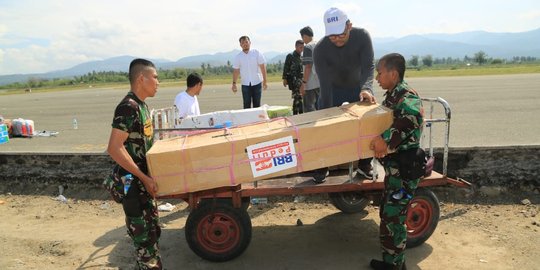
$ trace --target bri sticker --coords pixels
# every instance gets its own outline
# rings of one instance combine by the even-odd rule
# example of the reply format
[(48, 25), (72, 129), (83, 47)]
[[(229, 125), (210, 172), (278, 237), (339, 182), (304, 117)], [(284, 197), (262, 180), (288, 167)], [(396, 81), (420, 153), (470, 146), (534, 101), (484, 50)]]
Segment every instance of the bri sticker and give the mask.
[(246, 147), (250, 161), (251, 168), (254, 177), (262, 176), (295, 167), (297, 166), (297, 159), (292, 136), (286, 137), (253, 145)]

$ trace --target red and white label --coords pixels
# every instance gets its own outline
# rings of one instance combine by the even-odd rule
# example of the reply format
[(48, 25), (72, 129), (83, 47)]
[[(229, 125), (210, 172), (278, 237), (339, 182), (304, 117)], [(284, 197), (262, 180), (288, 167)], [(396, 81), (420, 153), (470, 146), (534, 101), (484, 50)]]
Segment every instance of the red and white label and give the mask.
[(297, 165), (297, 159), (292, 136), (282, 138), (253, 145), (247, 147), (248, 156), (250, 160), (251, 169), (254, 177), (257, 177), (296, 167)]

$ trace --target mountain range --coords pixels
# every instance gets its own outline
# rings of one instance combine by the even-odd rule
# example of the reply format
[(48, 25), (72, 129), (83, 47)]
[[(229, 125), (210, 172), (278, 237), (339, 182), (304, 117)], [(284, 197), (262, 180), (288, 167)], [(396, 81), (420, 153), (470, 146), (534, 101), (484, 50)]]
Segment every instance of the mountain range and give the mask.
[[(410, 35), (400, 38), (373, 38), (373, 44), (376, 59), (389, 52), (400, 52), (407, 60), (413, 55), (422, 56), (431, 55), (435, 58), (462, 58), (466, 56), (473, 57), (475, 53), (482, 51), (486, 53), (488, 57), (506, 59), (510, 59), (516, 56), (528, 56), (540, 58), (540, 28), (531, 31), (515, 33), (497, 33), (482, 31), (465, 32), (453, 34), (434, 34)], [(85, 62), (68, 69), (36, 74), (0, 75), (0, 85), (26, 81), (30, 78), (40, 78), (47, 79), (71, 77), (86, 74), (93, 71), (124, 71), (134, 57), (126, 55), (98, 61)], [(228, 61), (232, 61), (235, 55), (239, 53), (239, 49), (227, 52), (190, 56), (174, 61), (163, 59), (151, 59), (159, 69), (170, 69), (178, 67), (189, 68), (199, 68), (203, 62), (212, 66), (226, 65)], [(287, 52), (263, 52), (268, 63), (284, 62)]]

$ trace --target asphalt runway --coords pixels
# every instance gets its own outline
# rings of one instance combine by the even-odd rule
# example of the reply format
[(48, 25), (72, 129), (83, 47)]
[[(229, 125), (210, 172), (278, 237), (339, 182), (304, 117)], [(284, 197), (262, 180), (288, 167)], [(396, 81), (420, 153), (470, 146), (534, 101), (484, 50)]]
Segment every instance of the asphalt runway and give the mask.
[[(450, 138), (450, 147), (456, 147), (526, 145), (540, 145), (540, 74), (416, 78), (406, 79), (423, 97), (442, 97), (450, 104), (452, 112)], [(51, 137), (13, 138), (7, 143), (0, 145), (0, 152), (94, 152), (101, 153), (105, 151), (110, 133), (114, 108), (129, 89), (125, 88), (101, 88), (43, 93), (38, 92), (0, 96), (0, 114), (9, 119), (18, 118), (30, 119), (34, 121), (36, 130), (57, 131), (59, 135)], [(242, 105), (241, 93), (233, 94), (230, 89), (230, 85), (205, 85), (199, 99), (202, 113), (231, 109), (241, 109)], [(272, 105), (291, 105), (290, 91), (279, 83), (271, 83), (263, 94), (262, 103)], [(146, 100), (150, 108), (162, 108), (171, 106), (176, 94), (186, 88), (179, 83), (177, 87), (160, 87), (156, 97)], [(434, 146), (441, 146), (443, 142), (442, 126), (435, 126)], [(377, 100), (382, 101), (384, 92), (377, 85), (375, 89)], [(442, 107), (436, 106), (434, 118), (442, 116)], [(78, 129), (73, 129), (72, 121), (75, 117), (78, 122)]]

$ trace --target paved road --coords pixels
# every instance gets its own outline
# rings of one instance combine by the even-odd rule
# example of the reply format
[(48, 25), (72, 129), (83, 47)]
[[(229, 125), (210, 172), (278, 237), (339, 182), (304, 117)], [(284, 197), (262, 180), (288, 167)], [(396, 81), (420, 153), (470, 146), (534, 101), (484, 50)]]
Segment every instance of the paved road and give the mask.
[[(408, 79), (409, 84), (416, 88), (423, 97), (442, 97), (450, 103), (452, 112), (450, 147), (509, 145), (540, 145), (540, 74), (426, 78), (414, 78)], [(0, 152), (104, 152), (108, 141), (110, 126), (115, 106), (126, 93), (128, 89), (108, 88), (88, 88), (90, 89), (45, 93), (36, 92), (14, 95), (0, 96), (0, 114), (7, 118), (22, 118), (34, 120), (36, 130), (59, 131), (58, 137), (35, 137), (31, 139), (15, 138), (6, 144), (0, 145)], [(201, 109), (203, 113), (212, 111), (241, 108), (241, 94), (232, 94), (228, 85), (206, 85), (200, 96)], [(271, 105), (291, 105), (290, 92), (279, 83), (272, 83), (264, 93), (262, 102)], [(156, 97), (148, 99), (148, 103), (151, 108), (161, 108), (170, 106), (178, 92), (184, 89), (184, 86), (160, 88)], [(435, 146), (442, 146), (443, 138), (440, 132), (436, 132)], [(383, 91), (377, 86), (375, 91), (378, 101), (382, 100)], [(75, 116), (78, 121), (78, 129), (73, 129), (72, 120)], [(441, 115), (439, 108), (435, 116)]]

